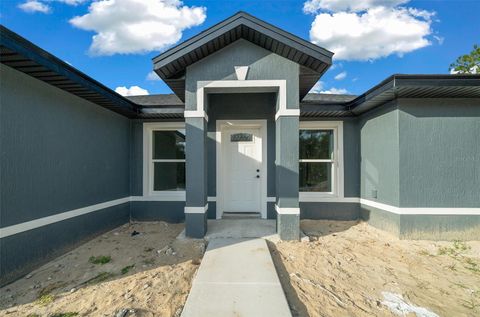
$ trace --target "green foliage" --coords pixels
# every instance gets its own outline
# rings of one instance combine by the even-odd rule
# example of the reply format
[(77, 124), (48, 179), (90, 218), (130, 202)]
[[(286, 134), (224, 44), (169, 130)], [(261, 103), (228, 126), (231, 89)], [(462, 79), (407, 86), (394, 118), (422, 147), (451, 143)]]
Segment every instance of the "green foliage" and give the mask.
[(40, 296), (37, 300), (36, 303), (40, 305), (45, 306), (53, 302), (55, 298), (54, 297), (54, 296), (50, 294)]
[(465, 242), (459, 240), (455, 240), (453, 243), (452, 247), (443, 247), (439, 248), (438, 253), (438, 255), (449, 255), (455, 257), (466, 251), (470, 249), (472, 247), (468, 246)]
[(102, 265), (110, 262), (111, 261), (111, 257), (109, 256), (100, 256), (94, 257), (96, 256), (92, 256), (89, 258), (89, 262), (93, 264), (100, 264)]
[(127, 274), (130, 270), (131, 269), (135, 266), (133, 264), (128, 266), (127, 266), (121, 269), (121, 273), (122, 275)]
[(103, 272), (101, 273), (100, 273), (96, 276), (86, 281), (85, 284), (93, 284), (102, 282), (114, 276), (115, 275), (109, 272)]
[(27, 317), (41, 317), (41, 315), (34, 313), (27, 315)]
[(473, 50), (468, 54), (458, 57), (456, 61), (450, 65), (450, 69), (456, 73), (465, 74), (475, 74), (480, 73), (480, 47), (475, 44)]
[(51, 317), (71, 317), (80, 315), (76, 312), (67, 312), (65, 313), (56, 313), (52, 315), (49, 316)]

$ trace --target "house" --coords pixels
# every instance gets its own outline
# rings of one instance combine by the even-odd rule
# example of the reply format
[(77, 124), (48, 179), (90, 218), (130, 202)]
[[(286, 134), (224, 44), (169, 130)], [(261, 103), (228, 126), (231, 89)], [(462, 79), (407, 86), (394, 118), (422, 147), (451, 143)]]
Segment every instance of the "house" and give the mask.
[(0, 119), (1, 163), (1, 222), (0, 239), (2, 284), (15, 279), (31, 269), (93, 236), (133, 220), (185, 221), (187, 237), (202, 238), (208, 230), (207, 219), (220, 219), (225, 212), (256, 213), (260, 218), (276, 219), (278, 233), (283, 240), (299, 239), (300, 218), (344, 220), (362, 219), (401, 238), (416, 239), (480, 239), (480, 75), (392, 75), (360, 96), (309, 94), (310, 90), (332, 64), (333, 53), (243, 12), (240, 12), (154, 58), (153, 69), (175, 94), (125, 98), (6, 28), (1, 28), (1, 102)]

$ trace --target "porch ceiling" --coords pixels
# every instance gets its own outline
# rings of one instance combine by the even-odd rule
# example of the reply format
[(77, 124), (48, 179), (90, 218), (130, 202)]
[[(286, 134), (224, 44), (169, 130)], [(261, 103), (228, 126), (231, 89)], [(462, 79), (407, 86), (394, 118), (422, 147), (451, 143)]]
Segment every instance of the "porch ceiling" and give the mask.
[(244, 39), (295, 62), (300, 65), (299, 86), (301, 100), (331, 65), (333, 53), (263, 21), (244, 12), (238, 13), (180, 44), (153, 58), (154, 70), (168, 85), (183, 102), (185, 97), (185, 71), (188, 66), (223, 48), (239, 39)]

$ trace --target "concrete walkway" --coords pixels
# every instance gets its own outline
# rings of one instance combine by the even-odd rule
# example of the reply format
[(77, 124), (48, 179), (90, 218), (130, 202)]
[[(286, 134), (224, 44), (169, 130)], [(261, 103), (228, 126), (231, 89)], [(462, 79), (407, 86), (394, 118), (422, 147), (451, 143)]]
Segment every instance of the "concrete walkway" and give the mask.
[(217, 316), (226, 317), (258, 317), (271, 316), (280, 317), (287, 316), (291, 317), (291, 313), (273, 263), (266, 241), (261, 238), (224, 238), (219, 235), (215, 238), (211, 237), (205, 254), (194, 281), (185, 306), (182, 313), (181, 317), (213, 317)]

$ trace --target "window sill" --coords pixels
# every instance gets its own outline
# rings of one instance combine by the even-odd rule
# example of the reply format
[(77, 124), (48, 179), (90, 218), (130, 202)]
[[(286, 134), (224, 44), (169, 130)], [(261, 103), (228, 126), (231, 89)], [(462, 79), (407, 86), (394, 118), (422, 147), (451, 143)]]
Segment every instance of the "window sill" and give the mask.
[(184, 191), (153, 191), (144, 196), (145, 200), (162, 201), (185, 201), (186, 199), (186, 192)]
[(331, 200), (332, 201), (343, 199), (343, 198), (338, 195), (333, 193), (321, 192), (299, 192), (299, 201), (304, 202), (323, 202), (323, 201), (327, 202)]

